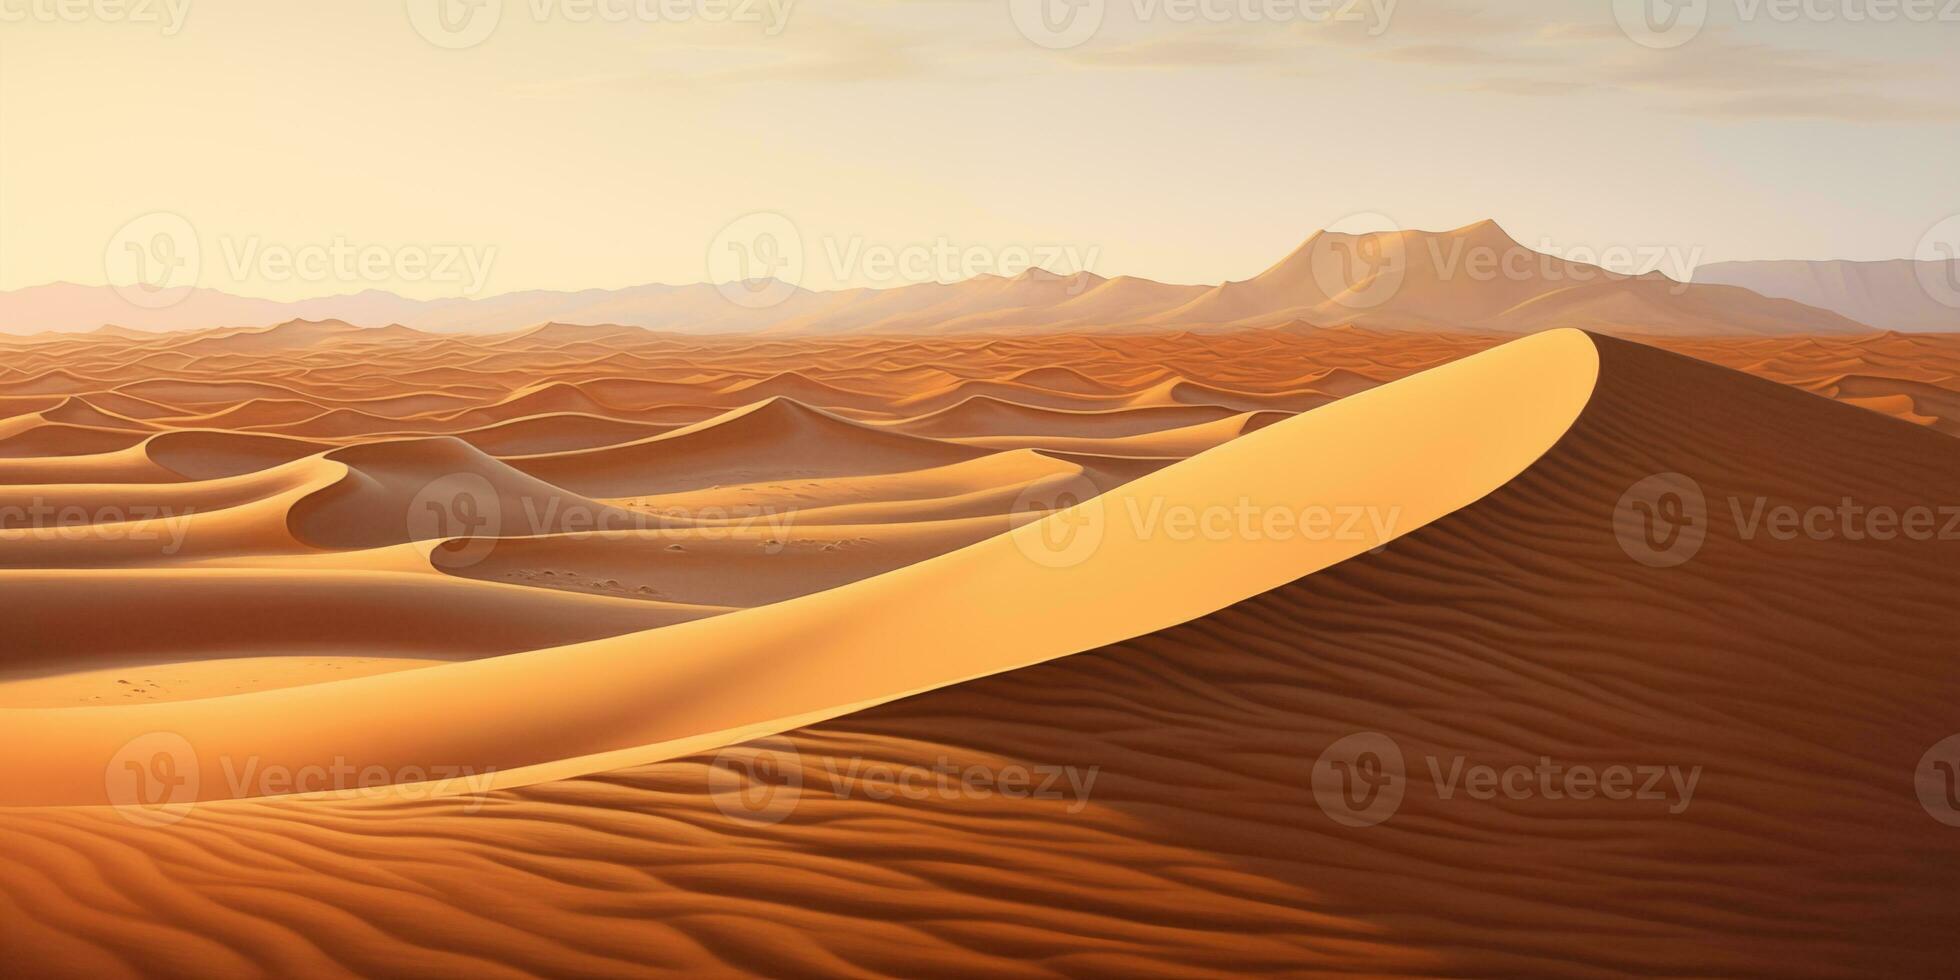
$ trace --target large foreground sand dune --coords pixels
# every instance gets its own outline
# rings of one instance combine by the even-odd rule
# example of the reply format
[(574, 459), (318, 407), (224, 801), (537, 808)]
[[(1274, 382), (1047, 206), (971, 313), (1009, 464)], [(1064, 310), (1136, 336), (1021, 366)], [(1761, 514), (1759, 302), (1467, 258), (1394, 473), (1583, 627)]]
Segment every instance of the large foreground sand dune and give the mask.
[[(0, 940), (26, 967), (79, 974), (754, 972), (784, 973), (1198, 976), (1255, 970), (1471, 975), (1655, 973), (1943, 975), (1960, 913), (1951, 891), (1960, 840), (1914, 783), (1960, 700), (1951, 540), (1818, 532), (1782, 537), (1746, 520), (1760, 507), (1911, 512), (1960, 485), (1960, 446), (1939, 432), (1654, 349), (1568, 332), (1547, 334), (1276, 424), (1103, 493), (1101, 537), (1077, 557), (1086, 506), (830, 591), (634, 636), (258, 693), (105, 708), (0, 709), (9, 742), (38, 748), (11, 773), (0, 841)], [(104, 753), (152, 728), (188, 734), (201, 763), (274, 765), (327, 756), (528, 766), (430, 798), (267, 798), (170, 810), (101, 807)], [(1230, 501), (1238, 497), (1404, 508), (1391, 541), (1182, 540), (1117, 519), (1130, 501)], [(1045, 473), (1025, 458), (984, 468), (991, 481)], [(1686, 539), (1640, 515), (1679, 505)], [(1600, 794), (1624, 767), (1626, 799)], [(572, 548), (548, 535), (507, 546)]]

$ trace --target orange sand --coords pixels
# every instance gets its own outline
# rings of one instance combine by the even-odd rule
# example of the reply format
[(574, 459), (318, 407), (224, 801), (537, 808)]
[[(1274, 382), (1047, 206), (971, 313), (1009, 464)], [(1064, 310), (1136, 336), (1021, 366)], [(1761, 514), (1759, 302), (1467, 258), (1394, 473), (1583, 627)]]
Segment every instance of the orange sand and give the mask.
[[(1938, 973), (1960, 913), (1949, 892), (1960, 841), (1912, 796), (1913, 763), (1953, 727), (1954, 542), (1745, 539), (1717, 520), (1692, 562), (1658, 569), (1632, 559), (1614, 532), (1621, 495), (1648, 474), (1688, 473), (1718, 510), (1728, 498), (1936, 506), (1959, 482), (1960, 340), (1945, 335), (1666, 339), (1655, 343), (1776, 382), (1566, 330), (1519, 341), (1343, 328), (1033, 338), (691, 339), (628, 328), (552, 326), (516, 335), (449, 337), (295, 324), (264, 330), (6, 342), (0, 378), (0, 581), (14, 600), (0, 668), (0, 735), (22, 750), (0, 787), (0, 948), (30, 969), (90, 974), (754, 972), (1200, 975), (1255, 970), (1476, 974), (1645, 972)], [(1440, 798), (1418, 759), (1703, 766), (1692, 806)], [(1410, 760), (1408, 797), (1380, 827), (1332, 823), (1315, 794), (1314, 761), (1343, 734), (1388, 736)], [(1232, 506), (1247, 498), (1268, 508), (1366, 507), (1375, 530), (1327, 539), (1138, 530), (1137, 513)], [(944, 759), (992, 773), (1057, 766), (1096, 781), (1072, 797), (878, 797), (867, 763), (925, 772)], [(241, 765), (305, 770), (343, 761), (399, 773), (462, 766), (470, 777), (337, 797), (224, 778)], [(130, 803), (120, 748), (178, 736), (203, 779), (190, 798)], [(791, 779), (790, 807), (754, 816)]]

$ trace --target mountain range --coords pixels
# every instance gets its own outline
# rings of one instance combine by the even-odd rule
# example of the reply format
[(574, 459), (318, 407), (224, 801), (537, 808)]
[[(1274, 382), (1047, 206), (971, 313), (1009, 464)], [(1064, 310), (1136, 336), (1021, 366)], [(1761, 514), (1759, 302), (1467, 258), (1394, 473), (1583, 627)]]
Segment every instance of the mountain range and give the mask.
[(1707, 267), (1690, 284), (1655, 273), (1626, 275), (1540, 253), (1519, 244), (1491, 220), (1446, 232), (1317, 233), (1281, 261), (1250, 279), (1213, 286), (1168, 284), (1130, 276), (1061, 275), (1034, 268), (1013, 277), (985, 274), (959, 282), (815, 291), (772, 280), (559, 291), (535, 290), (486, 297), (417, 300), (378, 290), (291, 302), (250, 298), (199, 287), (162, 309), (131, 302), (129, 289), (59, 283), (0, 293), (0, 335), (116, 329), (154, 331), (334, 320), (365, 327), (400, 326), (438, 333), (501, 333), (548, 322), (621, 325), (687, 333), (872, 334), (1015, 333), (1237, 328), (1296, 324), (1521, 334), (1557, 326), (1659, 336), (1713, 335), (1855, 334), (1878, 328), (1960, 329), (1960, 310), (1945, 307), (1919, 285), (1910, 263), (1885, 265), (1858, 276), (1783, 263), (1733, 263)]
[(1696, 283), (1725, 284), (1744, 288), (1769, 296), (1785, 298), (1839, 314), (1880, 329), (1904, 331), (1960, 331), (1960, 261), (1920, 261), (1900, 259), (1880, 261), (1756, 261), (1713, 263), (1699, 267), (1693, 275)]

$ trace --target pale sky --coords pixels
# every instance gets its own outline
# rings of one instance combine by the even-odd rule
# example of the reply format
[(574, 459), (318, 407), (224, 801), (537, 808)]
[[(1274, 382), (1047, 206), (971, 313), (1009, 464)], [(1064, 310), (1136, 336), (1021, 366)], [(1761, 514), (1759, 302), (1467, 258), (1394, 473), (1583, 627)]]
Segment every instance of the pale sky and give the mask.
[[(1523, 244), (1582, 257), (1605, 250), (1645, 265), (1752, 258), (1910, 257), (1927, 230), (1960, 211), (1960, 3), (1953, 0), (1809, 0), (1788, 23), (1789, 0), (1709, 0), (1705, 26), (1630, 39), (1610, 0), (1516, 3), (1359, 0), (1360, 22), (1318, 22), (1350, 0), (1086, 0), (1043, 16), (1034, 0), (658, 0), (454, 0), (446, 22), (431, 0), (0, 0), (0, 290), (59, 280), (103, 284), (130, 222), (159, 212), (179, 216), (196, 237), (198, 285), (281, 300), (380, 288), (420, 297), (732, 278), (708, 259), (743, 215), (772, 211), (796, 229), (804, 286), (895, 285), (1028, 262), (1207, 284), (1256, 274), (1318, 228), (1339, 223), (1443, 229), (1495, 217)], [(375, 256), (369, 268), (320, 258), (335, 251)], [(303, 272), (284, 268), (282, 254), (321, 260)]]

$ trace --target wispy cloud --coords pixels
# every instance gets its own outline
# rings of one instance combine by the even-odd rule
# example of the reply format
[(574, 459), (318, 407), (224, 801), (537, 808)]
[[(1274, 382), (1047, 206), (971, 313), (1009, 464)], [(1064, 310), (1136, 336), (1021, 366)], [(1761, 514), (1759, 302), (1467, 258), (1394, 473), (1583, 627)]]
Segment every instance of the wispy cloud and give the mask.
[(1760, 94), (1685, 106), (1681, 110), (1690, 114), (1714, 118), (1751, 119), (1779, 118), (1847, 122), (1960, 122), (1960, 105), (1905, 98), (1846, 92), (1796, 95)]
[[(1729, 119), (1822, 119), (1850, 122), (1915, 123), (1952, 121), (1957, 111), (1920, 94), (1948, 81), (1940, 66), (1906, 60), (1875, 60), (1838, 47), (1806, 48), (1761, 40), (1744, 26), (1712, 25), (1687, 45), (1655, 51), (1629, 41), (1603, 1), (1530, 10), (1482, 7), (1452, 0), (1401, 0), (1379, 24), (1338, 21), (1187, 23), (1159, 18), (1109, 29), (1077, 48), (1041, 52), (1014, 33), (1005, 12), (979, 0), (910, 0), (839, 0), (823, 8), (800, 6), (780, 37), (753, 31), (664, 31), (650, 45), (649, 67), (527, 83), (522, 94), (551, 96), (583, 87), (730, 85), (758, 83), (838, 84), (935, 79), (985, 80), (1034, 72), (1106, 70), (1209, 70), (1289, 74), (1393, 70), (1444, 90), (1538, 99), (1619, 97), (1616, 108)], [(923, 19), (895, 16), (899, 8), (936, 10), (946, 16)]]
[[(1410, 1), (1398, 9), (1390, 30), (1377, 39), (1319, 24), (1306, 36), (1357, 58), (1423, 68), (1437, 74), (1444, 85), (1461, 91), (1534, 98), (1593, 97), (1605, 94), (1632, 95), (1657, 111), (1734, 119), (1822, 119), (1852, 122), (1940, 122), (1954, 119), (1960, 110), (1924, 99), (1916, 93), (1938, 75), (1938, 66), (1907, 60), (1875, 60), (1846, 53), (1741, 39), (1733, 27), (1710, 27), (1698, 39), (1677, 48), (1655, 51), (1632, 43), (1613, 21), (1608, 5), (1598, 4), (1597, 20), (1547, 21), (1544, 17), (1444, 3), (1418, 5)], [(1484, 74), (1486, 68), (1502, 68), (1502, 73)]]
[(1503, 65), (1507, 66), (1541, 64), (1546, 63), (1547, 58), (1531, 53), (1509, 51), (1452, 43), (1427, 43), (1389, 48), (1372, 52), (1369, 56), (1378, 60), (1412, 64), (1454, 66), (1480, 65), (1487, 66)]
[(1254, 38), (1224, 35), (1149, 39), (1119, 46), (1078, 49), (1070, 53), (1069, 60), (1080, 65), (1099, 67), (1144, 68), (1251, 67), (1281, 64), (1300, 64), (1303, 60), (1297, 50)]

